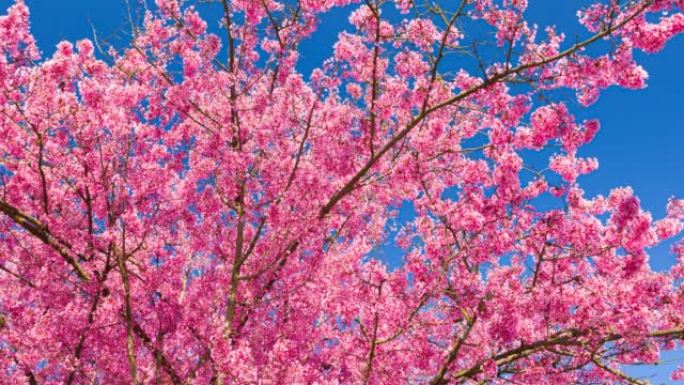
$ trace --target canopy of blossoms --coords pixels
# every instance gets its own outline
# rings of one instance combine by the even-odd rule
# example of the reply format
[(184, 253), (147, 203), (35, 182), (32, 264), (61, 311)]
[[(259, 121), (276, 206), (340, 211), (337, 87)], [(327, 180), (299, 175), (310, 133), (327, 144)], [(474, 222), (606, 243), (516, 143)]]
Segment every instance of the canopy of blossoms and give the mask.
[[(598, 160), (577, 153), (599, 130), (598, 120), (575, 118), (572, 111), (593, 104), (605, 87), (643, 88), (648, 75), (633, 58), (636, 51), (655, 53), (684, 28), (683, 0), (586, 1), (577, 14), (585, 36), (568, 40), (559, 29), (526, 21), (527, 0), (224, 0), (205, 5), (173, 0), (136, 4), (142, 19), (131, 18), (131, 39), (121, 48), (90, 40), (60, 43), (51, 57), (39, 51), (30, 31), (28, 7), (17, 0), (0, 20), (0, 383), (18, 384), (644, 384), (624, 371), (625, 364), (657, 364), (662, 350), (675, 349), (684, 337), (684, 243), (675, 241), (676, 262), (668, 272), (650, 270), (647, 250), (684, 230), (684, 200), (670, 200), (665, 218), (652, 219), (629, 188), (617, 188), (602, 196), (586, 196), (577, 178), (598, 168)], [(322, 28), (321, 16), (337, 6), (353, 6), (348, 31), (340, 33), (331, 57), (308, 76), (296, 70), (306, 56), (299, 44)], [(389, 241), (402, 247), (402, 263), (390, 268), (371, 255)], [(548, 168), (535, 171), (526, 164), (532, 154), (546, 155)], [(416, 210), (410, 221), (397, 221), (397, 209), (408, 203)], [(221, 17), (202, 14), (207, 5)], [(671, 376), (684, 379), (684, 367)]]

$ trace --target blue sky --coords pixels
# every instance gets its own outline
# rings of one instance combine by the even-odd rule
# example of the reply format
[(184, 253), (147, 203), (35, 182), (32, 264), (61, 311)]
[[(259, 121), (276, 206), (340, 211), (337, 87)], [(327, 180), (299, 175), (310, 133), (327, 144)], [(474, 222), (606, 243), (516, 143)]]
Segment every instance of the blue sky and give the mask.
[[(657, 55), (638, 54), (639, 61), (650, 74), (647, 89), (635, 91), (610, 89), (603, 92), (599, 101), (585, 110), (578, 106), (572, 110), (582, 117), (594, 117), (600, 119), (602, 128), (595, 140), (583, 150), (583, 155), (598, 157), (601, 169), (579, 180), (589, 195), (607, 194), (612, 187), (630, 185), (635, 189), (645, 208), (653, 213), (656, 218), (662, 216), (667, 199), (672, 196), (684, 197), (684, 77), (681, 72), (684, 67), (684, 36), (679, 36), (672, 41)], [(31, 10), (32, 30), (44, 55), (51, 55), (57, 42), (64, 39), (73, 41), (92, 37), (91, 21), (102, 38), (114, 33), (119, 37), (119, 45), (126, 40), (125, 5), (124, 0), (26, 0)], [(531, 0), (527, 14), (530, 20), (541, 25), (554, 24), (572, 41), (577, 37), (586, 36), (576, 21), (575, 13), (577, 9), (591, 2), (580, 0)], [(299, 68), (306, 73), (330, 56), (337, 33), (345, 29), (351, 29), (346, 20), (350, 7), (333, 11), (323, 17), (323, 25), (312, 38), (301, 45), (303, 61)], [(675, 261), (668, 251), (670, 245), (664, 245), (651, 251), (651, 266), (659, 270), (666, 269)], [(649, 376), (654, 384), (671, 383), (662, 369), (634, 369), (633, 374)], [(684, 355), (680, 352), (664, 356), (671, 366), (674, 360), (684, 361)], [(0, 0), (0, 8), (5, 9), (12, 1)], [(206, 5), (217, 10), (216, 5)], [(386, 253), (393, 253), (389, 247)]]

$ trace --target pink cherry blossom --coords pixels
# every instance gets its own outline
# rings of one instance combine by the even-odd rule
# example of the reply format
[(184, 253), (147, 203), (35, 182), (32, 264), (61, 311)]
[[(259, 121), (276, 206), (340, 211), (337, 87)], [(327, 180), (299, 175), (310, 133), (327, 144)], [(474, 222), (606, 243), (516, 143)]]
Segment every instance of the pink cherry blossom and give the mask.
[[(649, 77), (636, 52), (656, 53), (684, 28), (681, 0), (591, 1), (577, 15), (586, 35), (568, 42), (563, 31), (526, 20), (527, 0), (460, 0), (445, 9), (415, 1), (302, 0), (297, 2), (237, 0), (198, 5), (172, 0), (157, 0), (147, 8), (130, 2), (143, 18), (126, 44), (110, 47), (103, 41), (62, 42), (41, 56), (30, 30), (30, 12), (23, 1), (15, 0), (0, 22), (0, 384), (507, 384), (642, 383), (625, 372), (625, 364), (657, 364), (662, 350), (680, 349), (684, 334), (684, 200), (671, 198), (661, 219), (646, 211), (632, 188), (622, 187), (593, 196), (581, 188), (582, 177), (600, 165), (585, 145), (595, 138), (601, 122), (575, 116), (610, 87), (643, 89)], [(310, 57), (303, 42), (327, 27), (326, 12), (348, 5), (349, 23), (330, 49), (331, 56), (308, 75), (297, 70)], [(676, 263), (667, 271), (652, 271), (649, 251), (670, 238)], [(537, 171), (529, 163), (538, 150), (549, 166)], [(555, 90), (574, 92), (580, 104), (555, 97)], [(684, 379), (682, 367), (670, 377)], [(496, 53), (480, 54), (480, 44)]]

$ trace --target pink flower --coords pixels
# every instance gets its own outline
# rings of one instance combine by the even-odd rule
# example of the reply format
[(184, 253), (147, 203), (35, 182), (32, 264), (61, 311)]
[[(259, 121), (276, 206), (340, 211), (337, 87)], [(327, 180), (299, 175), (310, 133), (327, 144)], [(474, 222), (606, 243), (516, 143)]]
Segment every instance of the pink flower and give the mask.
[(432, 46), (439, 38), (439, 32), (430, 19), (414, 19), (408, 22), (406, 30), (406, 36), (407, 40), (413, 43), (422, 50), (429, 50)]

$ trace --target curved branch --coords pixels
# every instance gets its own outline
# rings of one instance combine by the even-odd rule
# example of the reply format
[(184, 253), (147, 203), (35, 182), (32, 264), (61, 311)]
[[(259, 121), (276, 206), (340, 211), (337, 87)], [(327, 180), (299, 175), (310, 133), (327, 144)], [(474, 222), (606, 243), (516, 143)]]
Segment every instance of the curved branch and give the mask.
[[(457, 372), (453, 377), (454, 380), (469, 378), (477, 374), (482, 372), (482, 366), (486, 361), (491, 359), (496, 362), (497, 366), (501, 366), (530, 356), (542, 350), (556, 346), (584, 345), (578, 338), (588, 335), (590, 331), (586, 330), (569, 329), (555, 334), (546, 339), (527, 344), (523, 344), (518, 347), (498, 354), (478, 362), (469, 368)], [(648, 337), (653, 338), (673, 338), (684, 339), (684, 328), (675, 328), (663, 330), (655, 331), (649, 334)], [(620, 334), (610, 334), (601, 340), (601, 344), (620, 340), (625, 337)]]
[(90, 279), (88, 275), (78, 262), (78, 258), (73, 255), (71, 251), (71, 246), (66, 242), (53, 235), (46, 226), (30, 216), (25, 214), (15, 207), (4, 200), (0, 199), (0, 212), (2, 212), (16, 223), (41, 241), (59, 253), (64, 260), (73, 268), (79, 278), (83, 281), (89, 281)]

